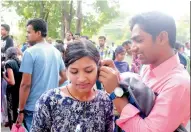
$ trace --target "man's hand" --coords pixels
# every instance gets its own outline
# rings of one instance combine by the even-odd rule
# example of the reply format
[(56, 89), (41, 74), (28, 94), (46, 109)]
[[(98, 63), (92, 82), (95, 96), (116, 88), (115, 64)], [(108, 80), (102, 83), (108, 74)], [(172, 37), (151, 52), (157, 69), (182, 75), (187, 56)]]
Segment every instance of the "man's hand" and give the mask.
[(16, 123), (18, 125), (22, 125), (24, 118), (24, 113), (22, 113), (18, 114), (18, 115)]
[(113, 92), (115, 88), (119, 86), (119, 72), (110, 67), (105, 66), (101, 66), (100, 69), (99, 80), (103, 85), (103, 86), (107, 93), (111, 93)]
[(114, 60), (108, 60), (110, 59), (106, 60), (101, 60), (101, 66), (106, 66), (112, 68), (117, 71), (118, 71), (113, 61)]

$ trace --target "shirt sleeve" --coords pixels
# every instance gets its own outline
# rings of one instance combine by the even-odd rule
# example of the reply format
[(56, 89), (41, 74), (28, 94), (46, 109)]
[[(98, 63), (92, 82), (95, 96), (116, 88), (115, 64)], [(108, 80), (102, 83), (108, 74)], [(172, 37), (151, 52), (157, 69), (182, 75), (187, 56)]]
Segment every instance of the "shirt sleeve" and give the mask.
[(33, 70), (34, 61), (32, 56), (27, 50), (24, 52), (24, 56), (23, 56), (21, 64), (20, 69), (19, 71), (25, 73), (32, 74)]
[(52, 124), (51, 126), (51, 121), (50, 106), (51, 100), (48, 94), (44, 93), (46, 94), (43, 94), (37, 102), (36, 105), (34, 114), (32, 123), (31, 127), (30, 132), (50, 132), (51, 130), (50, 131)]
[(108, 132), (113, 132), (114, 126), (114, 121), (113, 108), (113, 103), (111, 102), (109, 102), (109, 105), (106, 109), (106, 126), (104, 127), (106, 127), (105, 131)]
[(12, 65), (14, 65), (12, 61), (10, 59), (5, 65), (5, 69), (11, 68), (12, 70), (14, 66)]
[[(155, 104), (153, 108), (148, 117), (147, 117), (143, 119), (139, 116), (139, 110), (131, 104), (127, 104), (122, 111), (120, 117), (117, 121), (117, 125), (121, 127), (123, 130), (133, 132), (174, 132), (182, 122), (184, 124), (184, 127), (190, 118), (190, 91), (187, 89), (182, 85), (175, 85), (173, 86), (171, 85), (159, 94), (156, 99)], [(184, 118), (187, 117), (187, 119)]]

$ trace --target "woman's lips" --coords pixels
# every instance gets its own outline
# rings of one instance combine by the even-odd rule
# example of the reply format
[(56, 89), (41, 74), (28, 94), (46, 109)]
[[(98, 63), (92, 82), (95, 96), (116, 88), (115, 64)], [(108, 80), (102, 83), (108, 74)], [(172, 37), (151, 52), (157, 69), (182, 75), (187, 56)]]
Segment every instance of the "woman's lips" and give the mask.
[(85, 84), (77, 84), (78, 87), (83, 89), (88, 88), (89, 83)]

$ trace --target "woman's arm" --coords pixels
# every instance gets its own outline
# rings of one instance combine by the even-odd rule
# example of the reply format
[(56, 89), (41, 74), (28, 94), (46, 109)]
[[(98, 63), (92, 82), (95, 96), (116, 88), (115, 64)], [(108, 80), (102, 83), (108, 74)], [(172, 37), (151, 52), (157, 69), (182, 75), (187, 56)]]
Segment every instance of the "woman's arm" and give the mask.
[(5, 74), (3, 74), (3, 78), (6, 80), (9, 85), (15, 85), (15, 82), (13, 70), (11, 68), (7, 68), (8, 77), (7, 78)]

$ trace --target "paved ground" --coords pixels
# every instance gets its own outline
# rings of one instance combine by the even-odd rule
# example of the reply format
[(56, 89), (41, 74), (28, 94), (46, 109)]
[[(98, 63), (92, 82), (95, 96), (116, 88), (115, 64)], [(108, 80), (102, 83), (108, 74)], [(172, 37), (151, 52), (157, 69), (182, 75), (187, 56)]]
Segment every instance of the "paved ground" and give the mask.
[[(1, 128), (1, 132), (10, 132), (10, 130), (8, 128), (2, 127)], [(188, 131), (189, 132), (190, 132), (190, 122), (189, 122), (186, 128)]]

